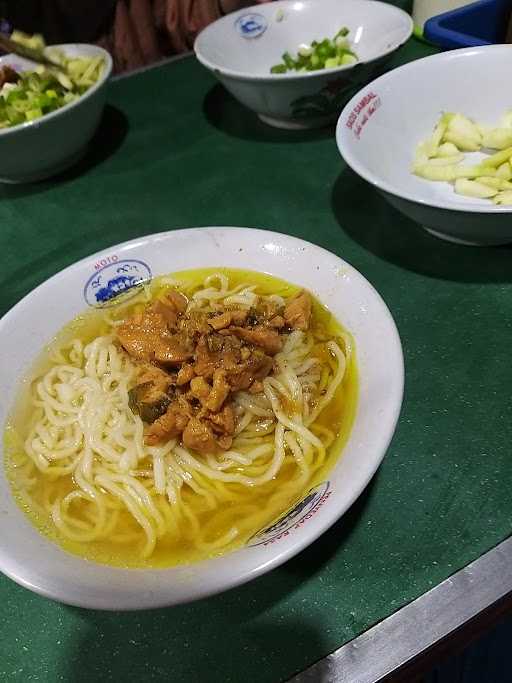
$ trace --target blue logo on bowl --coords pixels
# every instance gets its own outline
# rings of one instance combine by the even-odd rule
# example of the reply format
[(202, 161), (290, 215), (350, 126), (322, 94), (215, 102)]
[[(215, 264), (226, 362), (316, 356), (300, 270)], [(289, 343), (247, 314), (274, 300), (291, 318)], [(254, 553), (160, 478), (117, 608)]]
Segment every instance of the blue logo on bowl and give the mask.
[(320, 508), (331, 495), (330, 487), (330, 483), (326, 481), (311, 489), (302, 500), (301, 500), (291, 509), (269, 526), (255, 534), (249, 541), (247, 545), (252, 546), (272, 544), (289, 535), (292, 530), (301, 528)]
[(236, 30), (245, 38), (255, 38), (263, 34), (267, 28), (267, 21), (263, 15), (255, 13), (249, 13), (241, 16), (236, 20), (235, 25)]
[(103, 307), (115, 305), (118, 301), (119, 295), (123, 294), (123, 300), (136, 294), (142, 284), (150, 281), (152, 276), (150, 267), (144, 262), (134, 259), (127, 259), (119, 260), (115, 255), (101, 260), (95, 264), (96, 271), (88, 280), (84, 288), (84, 297), (88, 305), (94, 307)]

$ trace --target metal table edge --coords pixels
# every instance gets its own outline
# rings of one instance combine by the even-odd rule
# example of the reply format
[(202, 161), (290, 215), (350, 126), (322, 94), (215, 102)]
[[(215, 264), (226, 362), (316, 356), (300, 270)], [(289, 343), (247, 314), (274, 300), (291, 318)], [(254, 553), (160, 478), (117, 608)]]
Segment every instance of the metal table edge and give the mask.
[(508, 538), (479, 558), (379, 623), (290, 679), (288, 683), (376, 683), (413, 660), (424, 651), (438, 643), (512, 591), (512, 538)]

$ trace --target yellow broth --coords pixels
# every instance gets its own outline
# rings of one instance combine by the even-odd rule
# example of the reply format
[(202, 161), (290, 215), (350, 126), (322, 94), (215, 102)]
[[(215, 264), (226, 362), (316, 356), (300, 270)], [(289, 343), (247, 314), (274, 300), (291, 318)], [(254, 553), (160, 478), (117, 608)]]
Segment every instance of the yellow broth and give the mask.
[[(142, 530), (128, 512), (120, 511), (116, 529), (118, 541), (102, 540), (86, 543), (70, 541), (59, 532), (45, 509), (56, 497), (65, 495), (77, 487), (71, 474), (56, 480), (42, 474), (24, 453), (23, 444), (28, 432), (30, 419), (29, 391), (31, 383), (52, 366), (51, 355), (78, 336), (85, 344), (110, 330), (106, 317), (111, 321), (120, 320), (143, 308), (148, 302), (162, 295), (173, 280), (173, 285), (189, 296), (202, 287), (205, 278), (212, 273), (222, 273), (228, 277), (230, 290), (239, 284), (257, 285), (257, 293), (264, 295), (276, 294), (288, 298), (302, 288), (269, 275), (246, 270), (222, 268), (209, 268), (174, 273), (156, 278), (135, 297), (121, 297), (117, 305), (84, 313), (65, 326), (46, 348), (23, 383), (18, 398), (4, 434), (6, 472), (17, 502), (37, 528), (67, 551), (96, 562), (116, 566), (158, 568), (193, 562), (230, 551), (242, 546), (255, 534), (281, 516), (313, 487), (325, 479), (337, 460), (349, 436), (357, 408), (358, 384), (356, 360), (353, 352), (342, 383), (330, 403), (319, 416), (311, 428), (317, 435), (323, 427), (335, 432), (335, 438), (327, 450), (327, 456), (323, 464), (304, 485), (293, 486), (293, 478), (297, 469), (294, 459), (289, 454), (275, 479), (260, 486), (248, 487), (235, 483), (209, 482), (210, 487), (224, 486), (226, 497), (215, 517), (216, 525), (212, 528), (211, 516), (198, 495), (185, 487), (184, 499), (192, 504), (202, 527), (208, 526), (208, 538), (221, 538), (235, 522), (243, 530), (237, 540), (224, 548), (221, 553), (197, 551), (191, 533), (177, 540), (166, 535), (158, 540), (155, 550), (149, 558), (141, 559), (139, 551), (143, 538)], [(313, 297), (312, 333), (318, 341), (313, 354), (325, 363), (334, 362), (321, 343), (332, 338), (344, 349), (342, 334), (348, 334), (330, 312)], [(88, 503), (80, 499), (74, 509), (75, 515), (87, 522)], [(244, 512), (251, 513), (252, 526), (243, 528)], [(36, 480), (30, 495), (26, 489), (26, 476)], [(166, 499), (157, 494), (163, 508)]]

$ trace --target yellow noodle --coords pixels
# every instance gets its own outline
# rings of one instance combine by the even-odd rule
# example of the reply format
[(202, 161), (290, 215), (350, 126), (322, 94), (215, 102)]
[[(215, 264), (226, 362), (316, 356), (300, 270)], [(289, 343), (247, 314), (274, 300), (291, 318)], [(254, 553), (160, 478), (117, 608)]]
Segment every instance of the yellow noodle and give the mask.
[[(326, 449), (338, 438), (341, 421), (335, 403), (352, 367), (353, 344), (350, 335), (332, 325), (325, 311), (316, 306), (318, 332), (291, 331), (274, 360), (274, 372), (263, 381), (264, 391), (255, 395), (241, 390), (233, 396), (237, 427), (232, 449), (202, 457), (172, 440), (156, 447), (144, 445), (144, 424), (128, 407), (128, 392), (137, 371), (131, 360), (114, 342), (116, 327), (128, 316), (141, 310), (170, 285), (180, 286), (189, 296), (189, 310), (217, 311), (222, 306), (252, 307), (261, 295), (281, 306), (295, 290), (292, 286), (258, 274), (237, 275), (237, 271), (209, 272), (201, 281), (186, 273), (162, 278), (103, 312), (96, 325), (97, 333), (88, 333), (85, 317), (74, 324), (74, 335), (51, 350), (44, 368), (28, 391), (31, 406), (23, 446), (11, 449), (11, 480), (24, 507), (52, 520), (57, 530), (57, 538), (67, 549), (100, 561), (135, 566), (160, 566), (203, 557), (243, 543), (306, 492), (327, 462)], [(339, 404), (349, 409), (355, 395), (352, 378), (352, 397)], [(345, 432), (349, 430), (351, 417), (347, 413)]]

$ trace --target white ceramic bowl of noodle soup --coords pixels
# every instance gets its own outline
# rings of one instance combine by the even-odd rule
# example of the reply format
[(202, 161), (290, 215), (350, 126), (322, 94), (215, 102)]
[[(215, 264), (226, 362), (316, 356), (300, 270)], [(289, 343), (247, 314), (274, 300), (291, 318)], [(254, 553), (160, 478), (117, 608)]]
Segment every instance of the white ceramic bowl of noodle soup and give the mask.
[[(207, 27), (197, 38), (194, 47), (197, 57), (241, 103), (258, 114), (262, 120), (272, 125), (285, 128), (304, 128), (324, 125), (337, 115), (355, 87), (362, 85), (375, 76), (393, 52), (406, 42), (412, 33), (413, 25), (409, 15), (392, 5), (374, 0), (305, 0), (298, 2), (291, 0), (281, 0), (277, 2), (254, 6), (224, 17)], [(350, 29), (349, 39), (359, 59), (358, 63), (325, 70), (299, 73), (271, 74), (270, 68), (281, 61), (282, 54), (287, 51), (294, 55), (301, 44), (332, 37), (344, 26)]]
[(87, 283), (102, 267), (105, 274), (127, 261), (140, 263), (140, 276), (163, 274), (179, 270), (215, 266), (238, 267), (268, 273), (309, 288), (354, 336), (359, 370), (359, 395), (357, 413), (351, 434), (342, 454), (326, 480), (309, 493), (298, 507), (281, 518), (277, 526), (262, 532), (246, 546), (223, 556), (193, 564), (161, 569), (123, 569), (98, 564), (67, 553), (38, 532), (14, 501), (3, 467), (0, 472), (0, 570), (25, 587), (62, 602), (89, 608), (121, 610), (151, 608), (182, 603), (220, 592), (248, 581), (276, 567), (302, 550), (333, 524), (360, 495), (381, 462), (394, 431), (401, 407), (404, 375), (402, 349), (394, 322), (384, 302), (363, 276), (338, 257), (310, 243), (277, 233), (243, 228), (199, 228), (161, 233), (116, 246), (82, 260), (51, 278), (18, 303), (0, 322), (0, 336), (3, 352), (0, 357), (0, 384), (3, 395), (10, 397), (0, 405), (0, 423), (4, 425), (21, 380), (44, 346), (62, 326), (86, 308)]
[[(512, 242), (512, 206), (498, 206), (486, 199), (478, 199), (457, 195), (449, 182), (430, 182), (412, 174), (411, 169), (417, 143), (429, 138), (442, 112), (459, 112), (481, 123), (497, 125), (504, 113), (512, 108), (512, 97), (509, 89), (503, 86), (507, 79), (512, 61), (512, 46), (497, 45), (461, 49), (432, 56), (409, 63), (377, 79), (358, 92), (347, 104), (339, 118), (336, 135), (339, 151), (346, 162), (357, 174), (376, 187), (394, 207), (438, 237), (466, 245), (495, 245)], [(468, 154), (463, 164), (470, 165), (484, 154)]]
[[(38, 181), (56, 175), (71, 166), (82, 157), (99, 124), (105, 103), (107, 83), (112, 70), (112, 59), (108, 51), (94, 45), (84, 44), (63, 44), (50, 46), (62, 51), (69, 57), (83, 57), (90, 58), (101, 56), (104, 61), (103, 71), (97, 82), (75, 101), (37, 119), (12, 127), (0, 129), (0, 183), (24, 183)], [(0, 56), (0, 67), (7, 64), (19, 72), (35, 70), (36, 64), (15, 55)]]

